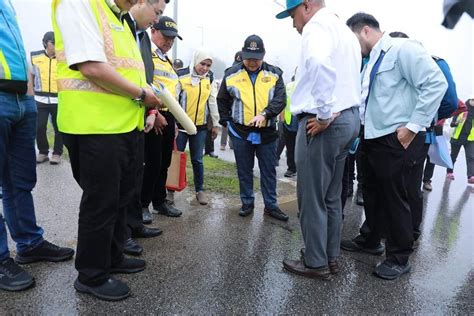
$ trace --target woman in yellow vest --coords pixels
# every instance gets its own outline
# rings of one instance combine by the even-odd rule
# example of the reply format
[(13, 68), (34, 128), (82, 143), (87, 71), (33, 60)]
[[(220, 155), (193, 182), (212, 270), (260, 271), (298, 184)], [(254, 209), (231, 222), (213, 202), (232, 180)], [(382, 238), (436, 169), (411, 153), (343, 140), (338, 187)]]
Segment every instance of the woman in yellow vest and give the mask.
[[(454, 166), (455, 162), (462, 146), (464, 146), (466, 159), (468, 184), (474, 184), (474, 99), (468, 99), (465, 103), (467, 107), (468, 111), (460, 114), (456, 117), (452, 119), (451, 127), (455, 127), (451, 139), (451, 158)], [(454, 181), (454, 176), (453, 169), (447, 169), (447, 178)]]
[(208, 200), (203, 190), (204, 170), (203, 161), (202, 161), (207, 132), (207, 117), (210, 112), (213, 121), (212, 136), (213, 140), (217, 136), (218, 128), (218, 118), (216, 98), (217, 90), (210, 67), (212, 66), (212, 56), (207, 52), (203, 50), (196, 50), (193, 60), (189, 68), (181, 69), (178, 73), (180, 81), (179, 90), (179, 101), (182, 107), (196, 126), (198, 131), (196, 135), (189, 135), (178, 125), (180, 129), (176, 142), (179, 151), (184, 151), (189, 138), (189, 147), (190, 151), (194, 177), (194, 185), (198, 202), (202, 205), (208, 204)]

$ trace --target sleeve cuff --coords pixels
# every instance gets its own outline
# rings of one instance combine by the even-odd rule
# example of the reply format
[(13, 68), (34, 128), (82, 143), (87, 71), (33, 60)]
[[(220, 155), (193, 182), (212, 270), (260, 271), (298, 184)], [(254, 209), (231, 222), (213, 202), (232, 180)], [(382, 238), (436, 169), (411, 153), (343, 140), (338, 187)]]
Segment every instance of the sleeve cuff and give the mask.
[(407, 123), (405, 127), (409, 129), (411, 131), (416, 134), (424, 127), (422, 126), (417, 124), (411, 123)]

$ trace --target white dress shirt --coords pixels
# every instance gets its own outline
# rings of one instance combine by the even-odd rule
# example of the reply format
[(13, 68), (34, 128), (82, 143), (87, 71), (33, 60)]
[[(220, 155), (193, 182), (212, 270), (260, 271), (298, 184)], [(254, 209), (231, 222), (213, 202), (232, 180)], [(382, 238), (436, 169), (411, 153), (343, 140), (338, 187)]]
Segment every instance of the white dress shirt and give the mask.
[(333, 113), (339, 112), (348, 108), (361, 105), (361, 89), (360, 71), (361, 63), (361, 47), (356, 37), (344, 23), (333, 13), (326, 8), (321, 8), (304, 27), (302, 35), (302, 48), (301, 57), (296, 77), (296, 88), (292, 96), (292, 102), (290, 108), (292, 114), (308, 113), (315, 114), (322, 119), (329, 119)]
[[(64, 53), (69, 67), (76, 69), (75, 64), (89, 61), (108, 62), (104, 50), (104, 41), (92, 9), (89, 0), (62, 0), (57, 7), (56, 21), (61, 31), (64, 44)], [(123, 27), (123, 25), (119, 25), (116, 27)]]

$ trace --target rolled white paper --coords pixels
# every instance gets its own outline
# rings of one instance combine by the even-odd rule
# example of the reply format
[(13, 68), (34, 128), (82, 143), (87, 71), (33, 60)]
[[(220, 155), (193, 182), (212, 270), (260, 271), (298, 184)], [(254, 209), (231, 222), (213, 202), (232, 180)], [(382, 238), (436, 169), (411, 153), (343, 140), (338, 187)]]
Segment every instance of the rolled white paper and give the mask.
[(151, 88), (156, 96), (164, 103), (175, 118), (179, 123), (185, 130), (187, 134), (192, 135), (198, 134), (196, 127), (192, 121), (176, 100), (166, 88), (165, 86), (158, 82), (159, 86), (151, 84)]

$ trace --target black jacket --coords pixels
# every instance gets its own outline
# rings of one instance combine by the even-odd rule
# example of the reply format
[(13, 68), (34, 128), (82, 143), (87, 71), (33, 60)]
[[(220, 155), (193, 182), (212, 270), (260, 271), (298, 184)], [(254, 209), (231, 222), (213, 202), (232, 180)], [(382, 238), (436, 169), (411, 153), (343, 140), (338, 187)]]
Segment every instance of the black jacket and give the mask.
[[(140, 50), (143, 61), (145, 66), (146, 80), (147, 83), (150, 84), (153, 82), (154, 64), (152, 58), (151, 42), (148, 35), (146, 31), (142, 31), (138, 36), (140, 43)], [(128, 24), (130, 28), (135, 39), (137, 38), (135, 24), (128, 13), (124, 15), (124, 19)]]
[[(249, 132), (255, 132), (260, 133), (262, 138), (262, 143), (267, 143), (275, 140), (278, 136), (275, 123), (268, 127), (261, 128), (246, 126), (232, 122), (232, 112), (233, 98), (229, 93), (227, 88), (226, 79), (228, 76), (244, 68), (244, 64), (241, 62), (235, 64), (226, 70), (218, 93), (217, 100), (220, 119), (219, 123), (223, 126), (227, 126), (227, 122), (231, 122), (233, 128), (239, 135), (242, 139), (247, 139)], [(261, 69), (258, 71), (271, 71), (279, 74), (279, 78), (276, 83), (274, 96), (269, 102), (267, 106), (264, 110), (267, 113), (266, 118), (268, 120), (275, 119), (286, 106), (286, 91), (283, 79), (283, 71), (279, 68), (270, 64), (263, 62)]]

